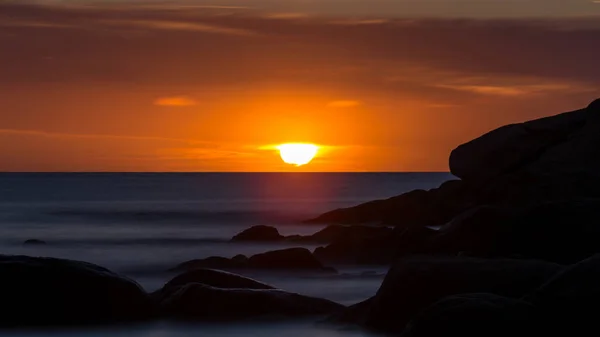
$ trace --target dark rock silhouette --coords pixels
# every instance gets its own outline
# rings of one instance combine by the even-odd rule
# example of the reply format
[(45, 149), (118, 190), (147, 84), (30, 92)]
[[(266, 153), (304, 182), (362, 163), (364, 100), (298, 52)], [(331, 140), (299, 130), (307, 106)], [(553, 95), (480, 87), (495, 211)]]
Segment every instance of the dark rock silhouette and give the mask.
[(376, 295), (364, 321), (367, 326), (376, 330), (399, 333), (414, 316), (429, 306), (445, 297), (459, 294), (484, 292), (514, 298), (520, 298), (542, 284), (564, 268), (559, 265), (547, 262), (528, 260), (461, 258), (441, 257), (416, 257), (401, 259), (394, 263)]
[(543, 314), (551, 330), (577, 335), (577, 333), (586, 333), (583, 335), (600, 335), (600, 327), (597, 323), (598, 317), (596, 308), (600, 302), (600, 254), (592, 257), (573, 265), (557, 275), (526, 297), (526, 300), (531, 301)]
[(384, 264), (386, 265), (392, 262), (395, 254), (395, 243), (392, 237), (388, 235), (384, 237), (374, 237), (362, 239), (340, 240), (324, 247), (319, 247), (315, 249), (314, 254), (319, 260), (327, 263), (350, 264), (371, 264), (376, 265)]
[(264, 241), (268, 242), (273, 241), (280, 241), (284, 239), (284, 236), (280, 235), (280, 234), (276, 228), (269, 226), (258, 225), (260, 226), (254, 226), (236, 235), (232, 239), (232, 241)]
[(574, 263), (599, 251), (600, 233), (600, 198), (559, 202), (551, 202), (522, 207), (483, 206), (472, 210), (456, 218), (442, 229), (427, 245), (428, 252), (454, 254), (461, 252), (467, 252), (471, 255), (485, 257), (495, 257), (516, 255), (524, 257), (541, 259), (561, 263)]
[(484, 293), (482, 294), (471, 294), (457, 295), (445, 298), (429, 307), (409, 324), (401, 337), (433, 337), (446, 336), (479, 337), (534, 336), (538, 334), (536, 314), (534, 307), (525, 301)]
[(374, 300), (374, 296), (366, 300), (350, 306), (328, 317), (322, 322), (325, 323), (357, 325), (359, 326), (365, 324), (365, 320)]
[(1, 282), (0, 295), (4, 309), (0, 319), (0, 326), (5, 327), (56, 325), (79, 325), (124, 322), (150, 318), (154, 313), (150, 299), (141, 287), (133, 281), (119, 276), (104, 268), (89, 263), (51, 258), (38, 258), (22, 256), (2, 256), (0, 258), (0, 270)]
[(43, 245), (48, 244), (45, 241), (36, 239), (30, 239), (23, 242), (24, 245)]
[(308, 249), (302, 248), (288, 248), (290, 249), (277, 250), (255, 255), (248, 258), (242, 255), (239, 255), (231, 259), (220, 257), (211, 257), (204, 259), (193, 260), (181, 263), (170, 271), (182, 271), (206, 268), (230, 270), (257, 269), (262, 270), (303, 271), (328, 272), (335, 272), (334, 268), (325, 267)]
[(335, 210), (324, 214), (314, 219), (308, 220), (307, 223), (348, 224), (355, 224), (370, 223), (408, 228), (415, 225), (422, 226), (435, 226), (450, 220), (456, 213), (467, 209), (470, 205), (468, 198), (467, 190), (461, 181), (448, 181), (438, 188), (429, 191), (415, 190), (390, 199), (373, 201), (353, 207)]
[(274, 287), (250, 278), (224, 271), (209, 269), (196, 269), (179, 275), (168, 282), (164, 287), (174, 287), (184, 285), (190, 283), (199, 283), (220, 288), (234, 288), (257, 289), (275, 289)]
[(198, 269), (183, 273), (175, 277), (158, 290), (151, 294), (151, 298), (156, 302), (159, 303), (171, 296), (183, 286), (193, 283), (198, 283), (223, 289), (276, 289), (272, 286), (237, 274), (230, 273), (225, 271), (210, 269)]
[(353, 241), (360, 240), (376, 236), (382, 236), (391, 234), (392, 229), (387, 227), (363, 226), (359, 225), (352, 226), (331, 225), (311, 235), (304, 236), (300, 235), (282, 236), (276, 228), (271, 226), (254, 226), (241, 232), (233, 237), (231, 241), (273, 242), (283, 241), (301, 243), (330, 243), (340, 241)]
[(202, 321), (213, 320), (236, 320), (263, 317), (290, 317), (313, 316), (330, 314), (343, 308), (343, 306), (328, 300), (310, 297), (275, 289), (226, 289), (213, 287), (197, 283), (191, 283), (180, 287), (161, 302), (161, 310), (166, 316), (187, 320), (198, 320)]
[(250, 268), (265, 269), (289, 269), (300, 270), (304, 269), (311, 270), (320, 270), (325, 268), (321, 263), (308, 249), (302, 248), (291, 248), (286, 249), (257, 254), (249, 258), (247, 266)]
[(203, 259), (198, 259), (187, 261), (178, 265), (169, 271), (183, 271), (190, 270), (207, 268), (231, 270), (240, 269), (245, 268), (247, 263), (247, 256), (239, 255), (233, 258), (215, 257), (217, 256), (210, 257)]
[(302, 236), (291, 240), (291, 241), (304, 242), (331, 243), (343, 241), (347, 242), (361, 240), (376, 237), (380, 237), (392, 234), (392, 229), (387, 227), (362, 226), (360, 225), (349, 226), (335, 225), (331, 225), (312, 235), (308, 236)]

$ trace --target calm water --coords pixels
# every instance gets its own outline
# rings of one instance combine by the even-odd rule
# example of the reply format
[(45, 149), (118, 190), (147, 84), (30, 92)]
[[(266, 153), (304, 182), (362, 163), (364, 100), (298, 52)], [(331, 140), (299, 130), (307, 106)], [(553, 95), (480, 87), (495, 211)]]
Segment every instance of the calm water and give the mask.
[[(390, 197), (417, 188), (432, 189), (453, 176), (445, 173), (259, 173), (139, 174), (22, 174), (0, 173), (0, 253), (72, 258), (96, 263), (136, 279), (149, 291), (156, 289), (172, 276), (166, 270), (184, 261), (216, 255), (230, 257), (240, 253), (248, 255), (289, 246), (282, 244), (244, 244), (227, 242), (233, 235), (252, 225), (261, 224), (275, 225), (284, 234), (310, 234), (323, 227), (302, 225), (302, 221), (332, 209), (350, 206), (370, 200)], [(371, 296), (380, 284), (385, 271), (385, 267), (367, 267), (339, 266), (341, 273), (335, 276), (270, 274), (254, 273), (250, 275), (284, 289), (310, 295), (324, 297), (347, 304), (355, 303)], [(202, 331), (211, 336), (235, 336), (247, 333), (247, 327), (232, 326), (222, 327), (207, 325), (193, 327), (167, 324), (138, 327), (109, 332), (114, 336), (186, 336)], [(338, 331), (298, 322), (278, 325), (255, 325), (257, 336), (280, 335), (281, 331), (287, 329), (303, 336), (310, 333), (319, 336), (359, 336), (360, 332)], [(22, 246), (26, 239), (41, 239), (49, 244), (42, 246)], [(364, 271), (376, 271), (375, 276), (362, 276)], [(89, 336), (104, 333), (88, 331)], [(46, 331), (40, 335), (52, 335)]]

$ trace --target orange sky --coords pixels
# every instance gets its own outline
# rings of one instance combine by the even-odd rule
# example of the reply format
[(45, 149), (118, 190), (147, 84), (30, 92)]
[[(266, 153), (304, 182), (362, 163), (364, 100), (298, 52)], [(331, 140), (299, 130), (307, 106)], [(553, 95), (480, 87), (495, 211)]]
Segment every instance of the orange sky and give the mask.
[[(600, 48), (600, 21), (594, 16), (578, 17), (481, 19), (370, 17), (343, 16), (339, 14), (285, 15), (246, 9), (203, 8), (180, 10), (151, 9), (132, 6), (93, 7), (0, 5), (0, 13), (8, 13), (0, 23), (0, 171), (446, 171), (449, 152), (459, 144), (503, 124), (526, 120), (583, 107), (600, 95)], [(313, 163), (299, 168), (282, 163), (277, 153), (264, 147), (287, 142), (312, 142), (324, 147)]]

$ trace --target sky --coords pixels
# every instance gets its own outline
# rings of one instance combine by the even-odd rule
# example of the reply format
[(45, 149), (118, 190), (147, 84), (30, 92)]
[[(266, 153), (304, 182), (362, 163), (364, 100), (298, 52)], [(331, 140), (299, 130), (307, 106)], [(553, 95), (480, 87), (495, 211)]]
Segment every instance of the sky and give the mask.
[[(499, 126), (583, 108), (600, 95), (600, 1), (574, 0), (291, 0), (86, 1), (82, 0), (0, 1), (0, 171), (247, 171), (448, 171), (448, 156), (453, 148)], [(274, 146), (291, 142), (308, 142), (322, 146), (316, 159), (300, 168), (282, 162)]]

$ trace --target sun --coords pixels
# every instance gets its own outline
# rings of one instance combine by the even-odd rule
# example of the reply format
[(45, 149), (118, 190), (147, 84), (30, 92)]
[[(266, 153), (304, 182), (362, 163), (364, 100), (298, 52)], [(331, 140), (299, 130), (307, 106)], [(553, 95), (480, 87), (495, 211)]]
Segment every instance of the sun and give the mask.
[(282, 159), (285, 163), (292, 164), (297, 166), (301, 166), (310, 163), (317, 154), (319, 149), (317, 145), (312, 144), (292, 143), (283, 144), (276, 147), (279, 151)]

